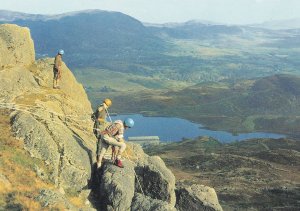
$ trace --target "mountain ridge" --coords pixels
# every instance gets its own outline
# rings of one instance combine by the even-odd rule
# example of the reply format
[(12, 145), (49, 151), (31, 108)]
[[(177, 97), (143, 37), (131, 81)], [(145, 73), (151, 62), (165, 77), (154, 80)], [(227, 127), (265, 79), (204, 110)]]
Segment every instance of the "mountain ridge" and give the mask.
[(147, 27), (138, 20), (122, 13), (96, 10), (79, 12), (68, 15), (58, 15), (59, 19), (41, 21), (37, 20), (17, 20), (9, 22), (24, 26), (29, 27), (36, 46), (36, 52), (37, 58), (56, 55), (58, 49), (65, 49), (64, 59), (69, 66), (83, 71), (87, 68), (102, 69), (114, 72), (126, 73), (153, 78), (159, 77), (165, 80), (176, 80), (184, 82), (217, 81), (228, 78), (248, 78), (269, 75), (280, 72), (293, 72), (299, 74), (298, 66), (298, 40), (299, 34), (298, 30), (276, 31), (246, 26), (224, 25), (209, 25), (193, 21), (171, 27)]
[(300, 29), (300, 18), (293, 18), (293, 19), (275, 20), (270, 21), (266, 21), (262, 23), (256, 24), (251, 24), (250, 26), (258, 27), (275, 30), (279, 30), (294, 29)]

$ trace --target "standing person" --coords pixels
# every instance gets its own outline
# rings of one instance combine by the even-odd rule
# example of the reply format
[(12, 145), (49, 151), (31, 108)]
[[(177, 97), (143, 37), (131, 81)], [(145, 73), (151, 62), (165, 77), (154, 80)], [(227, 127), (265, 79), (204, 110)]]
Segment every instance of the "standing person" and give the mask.
[(124, 138), (124, 132), (127, 128), (131, 128), (134, 126), (134, 122), (132, 118), (127, 118), (122, 122), (121, 120), (117, 120), (106, 127), (104, 131), (101, 132), (101, 136), (98, 140), (97, 149), (97, 168), (100, 168), (103, 157), (109, 146), (114, 146), (119, 147), (119, 149), (116, 156), (116, 159), (113, 164), (119, 167), (122, 168), (124, 167), (121, 161), (121, 156), (124, 151), (126, 147), (125, 141)]
[(102, 132), (105, 128), (105, 127), (107, 124), (106, 118), (108, 114), (108, 110), (107, 109), (112, 105), (112, 101), (110, 99), (106, 98), (103, 102), (103, 103), (98, 106), (97, 110), (93, 113), (92, 117), (94, 121), (94, 124), (93, 131), (97, 139), (99, 137), (101, 130)]
[(59, 89), (60, 88), (59, 83), (60, 78), (61, 80), (62, 70), (62, 55), (64, 54), (64, 50), (61, 49), (57, 52), (59, 53), (55, 56), (53, 72), (54, 72), (53, 84), (53, 88), (55, 89)]

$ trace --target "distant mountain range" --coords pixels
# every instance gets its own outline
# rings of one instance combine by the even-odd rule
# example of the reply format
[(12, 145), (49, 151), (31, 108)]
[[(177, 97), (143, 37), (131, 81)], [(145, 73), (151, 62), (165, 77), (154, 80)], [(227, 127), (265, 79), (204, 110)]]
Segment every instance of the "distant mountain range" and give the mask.
[(224, 34), (229, 35), (233, 35), (237, 34), (242, 33), (242, 29), (239, 28), (241, 27), (235, 26), (224, 25), (219, 24), (203, 22), (195, 21), (187, 21), (189, 22), (181, 23), (175, 23), (159, 25), (153, 25), (151, 26), (150, 24), (146, 25), (154, 31), (154, 32), (162, 34), (166, 34), (171, 37), (178, 39), (201, 39), (209, 37), (213, 37), (218, 36)]
[(264, 22), (260, 24), (254, 24), (251, 26), (262, 28), (276, 30), (296, 29), (300, 29), (300, 18), (293, 18), (295, 19), (281, 20), (277, 20)]
[[(157, 76), (167, 79), (191, 81), (195, 82), (204, 81), (217, 81), (230, 77), (244, 77), (244, 78), (268, 75), (282, 71), (298, 72), (297, 52), (286, 54), (285, 48), (295, 48), (300, 45), (299, 39), (300, 34), (297, 30), (287, 31), (276, 31), (246, 26), (225, 25), (198, 21), (190, 21), (182, 23), (165, 24), (161, 25), (153, 24), (145, 24), (127, 15), (117, 12), (111, 12), (99, 10), (90, 10), (54, 15), (36, 15), (0, 10), (0, 23), (11, 23), (29, 27), (35, 44), (37, 57), (54, 56), (60, 48), (65, 50), (64, 60), (72, 69), (91, 67), (126, 73), (131, 73), (146, 76)], [(280, 49), (274, 53), (275, 47)]]
[(0, 19), (4, 23), (12, 23), (29, 27), (33, 38), (35, 42), (35, 47), (38, 55), (42, 56), (45, 55), (54, 56), (59, 48), (65, 49), (65, 58), (71, 66), (95, 67), (99, 67), (111, 69), (112, 62), (120, 63), (120, 61), (135, 60), (144, 55), (156, 53), (164, 49), (164, 42), (156, 37), (139, 21), (129, 16), (116, 12), (111, 12), (96, 10), (89, 10), (80, 12), (68, 13), (60, 15), (47, 16), (41, 15), (30, 15), (19, 13), (13, 13), (5, 11), (0, 12)]
[(99, 10), (89, 10), (56, 15), (33, 15), (2, 10), (0, 13), (0, 22), (5, 23), (13, 23), (30, 28), (32, 36), (35, 42), (35, 46), (38, 57), (49, 56), (54, 56), (58, 49), (62, 48), (66, 52), (64, 57), (70, 67), (93, 67), (123, 72), (127, 72), (144, 75), (152, 75), (165, 70), (167, 65), (173, 72), (171, 77), (182, 78), (181, 73), (177, 74), (187, 69), (181, 64), (195, 64), (200, 65), (203, 61), (190, 57), (179, 58), (167, 55), (173, 44), (159, 36), (165, 33), (172, 38), (188, 39), (191, 38), (200, 39), (204, 37), (214, 37), (220, 34), (231, 34), (240, 32), (239, 28), (217, 25), (209, 25), (196, 22), (190, 22), (179, 24), (175, 27), (146, 27), (139, 21), (127, 15), (117, 12), (111, 12)]
[(0, 10), (0, 21), (6, 22), (10, 22), (20, 20), (42, 21), (57, 20), (66, 17), (70, 17), (75, 16), (79, 14), (86, 13), (90, 14), (95, 13), (102, 11), (103, 10), (89, 10), (77, 11), (60, 14), (49, 15), (37, 14), (31, 14), (19, 12), (4, 10)]

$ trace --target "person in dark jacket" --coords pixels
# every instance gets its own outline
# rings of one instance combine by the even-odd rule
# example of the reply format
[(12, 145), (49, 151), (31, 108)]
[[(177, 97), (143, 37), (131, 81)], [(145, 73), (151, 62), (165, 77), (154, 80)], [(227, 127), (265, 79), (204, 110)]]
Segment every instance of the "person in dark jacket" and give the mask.
[(57, 52), (59, 53), (55, 56), (53, 72), (54, 73), (53, 82), (53, 87), (54, 89), (58, 89), (60, 88), (59, 83), (60, 79), (61, 81), (62, 71), (62, 55), (64, 54), (64, 50), (61, 49)]

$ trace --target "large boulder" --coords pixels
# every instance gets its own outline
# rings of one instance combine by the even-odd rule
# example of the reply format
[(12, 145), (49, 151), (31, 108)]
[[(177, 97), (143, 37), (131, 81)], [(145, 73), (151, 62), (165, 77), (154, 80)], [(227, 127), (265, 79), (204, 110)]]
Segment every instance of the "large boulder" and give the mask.
[(122, 211), (133, 210), (176, 210), (174, 207), (176, 202), (175, 193), (175, 178), (171, 171), (167, 168), (162, 160), (156, 156), (151, 157), (144, 153), (141, 147), (137, 145), (128, 143), (128, 145), (124, 154), (124, 168), (122, 169), (113, 165), (108, 161), (102, 166), (102, 170), (99, 176), (101, 182), (99, 188), (101, 201), (104, 205), (103, 210), (118, 210)]
[(176, 203), (176, 207), (179, 211), (183, 211), (187, 210), (188, 207), (189, 210), (208, 211), (222, 211), (222, 208), (219, 203), (218, 200), (216, 193), (214, 189), (203, 185), (193, 185), (189, 187), (182, 187), (177, 189), (176, 192), (176, 196), (177, 200)]
[(35, 59), (35, 55), (34, 46), (33, 40), (31, 38), (29, 29), (24, 27), (20, 27), (16, 25), (10, 24), (1, 24), (0, 27), (0, 69), (7, 67), (22, 65), (29, 65), (33, 63)]
[(124, 162), (125, 168), (120, 168), (115, 166), (108, 162), (106, 162), (102, 168), (103, 171), (101, 176), (101, 180), (100, 189), (102, 202), (104, 203), (104, 209), (110, 210), (121, 211), (125, 211), (130, 210), (131, 204), (134, 194), (135, 179), (134, 166), (129, 162)]
[(131, 209), (133, 211), (175, 211), (176, 209), (174, 207), (167, 203), (167, 202), (155, 199), (152, 198), (139, 193), (136, 193), (134, 197), (132, 202)]
[(176, 202), (175, 189), (175, 177), (171, 171), (167, 168), (161, 158), (157, 156), (147, 156), (144, 162), (144, 165), (139, 165), (135, 167), (136, 171), (139, 181), (136, 185), (136, 188), (140, 193), (142, 188), (145, 195), (149, 196), (154, 199), (162, 200), (168, 203), (174, 207)]

